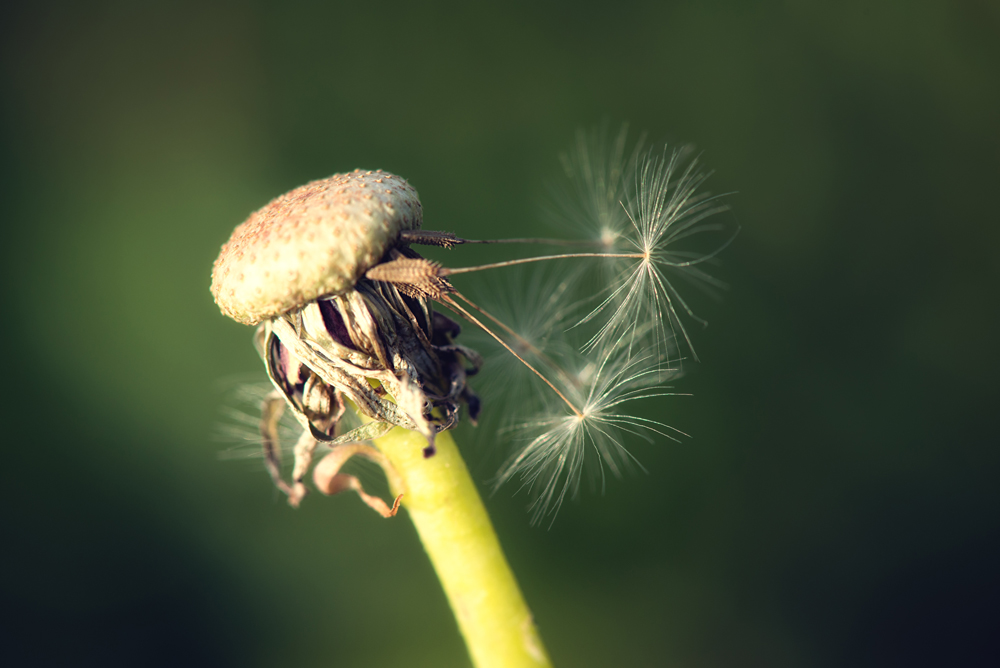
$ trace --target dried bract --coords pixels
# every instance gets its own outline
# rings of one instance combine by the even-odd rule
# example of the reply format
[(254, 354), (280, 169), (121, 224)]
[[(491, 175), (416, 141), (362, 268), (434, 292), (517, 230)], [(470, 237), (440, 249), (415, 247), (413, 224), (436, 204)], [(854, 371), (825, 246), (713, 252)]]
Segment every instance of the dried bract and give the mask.
[[(318, 442), (337, 443), (344, 437), (337, 434), (347, 399), (370, 420), (420, 431), (429, 443), (424, 455), (433, 455), (434, 434), (457, 423), (460, 404), (465, 403), (473, 420), (478, 416), (479, 401), (466, 382), (482, 361), (477, 353), (454, 342), (460, 326), (432, 309), (429, 300), (452, 291), (447, 279), (437, 276), (436, 266), (408, 248), (407, 241), (451, 239), (448, 235), (420, 235), (421, 209), (416, 191), (401, 178), (383, 171), (357, 171), (310, 183), (272, 201), (236, 229), (214, 265), (212, 291), (222, 312), (240, 322), (259, 325), (255, 342), (277, 393), (265, 402), (261, 427), (269, 471), (295, 505), (304, 493), (301, 483)], [(296, 449), (296, 464), (291, 485), (280, 480), (276, 430), (271, 427), (280, 411), (273, 403), (280, 396), (306, 430)], [(364, 274), (382, 265), (387, 270), (368, 279)], [(399, 234), (405, 230), (417, 233), (403, 241)]]

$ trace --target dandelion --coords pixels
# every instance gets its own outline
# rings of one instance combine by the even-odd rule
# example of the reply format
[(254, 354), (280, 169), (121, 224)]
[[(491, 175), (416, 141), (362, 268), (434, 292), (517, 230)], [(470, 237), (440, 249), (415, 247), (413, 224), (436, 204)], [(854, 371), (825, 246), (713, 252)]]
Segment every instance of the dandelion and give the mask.
[[(533, 520), (555, 513), (567, 496), (576, 493), (586, 460), (594, 460), (602, 482), (606, 471), (617, 477), (635, 463), (623, 440), (626, 435), (673, 438), (682, 433), (658, 421), (628, 414), (633, 402), (672, 394), (668, 384), (680, 371), (670, 365), (675, 339), (691, 342), (676, 313), (694, 314), (667, 278), (670, 272), (713, 283), (697, 266), (713, 255), (695, 256), (674, 246), (677, 242), (714, 227), (701, 222), (722, 207), (696, 190), (705, 178), (681, 151), (659, 156), (637, 150), (624, 162), (624, 131), (605, 153), (595, 147), (601, 142), (580, 139), (569, 164), (597, 240), (598, 250), (542, 255), (477, 266), (447, 267), (422, 257), (412, 245), (450, 247), (482, 243), (577, 245), (580, 241), (552, 239), (470, 240), (447, 232), (422, 230), (422, 209), (415, 190), (402, 178), (379, 170), (342, 174), (310, 183), (272, 201), (236, 229), (214, 265), (212, 292), (223, 313), (242, 323), (258, 326), (254, 340), (274, 389), (261, 400), (260, 434), (267, 468), (276, 486), (298, 507), (308, 491), (304, 480), (311, 469), (315, 486), (328, 495), (350, 490), (386, 518), (406, 506), (452, 604), (476, 666), (548, 666), (548, 659), (462, 459), (448, 433), (463, 414), (476, 423), (482, 404), (469, 383), (483, 364), (482, 355), (457, 340), (462, 328), (438, 309), (442, 307), (482, 330), (536, 378), (542, 390), (534, 417), (514, 420), (526, 444), (503, 465), (498, 482), (518, 477), (533, 494)], [(532, 263), (554, 262), (569, 269), (520, 307), (526, 316), (506, 322), (456, 290), (451, 277)], [(382, 468), (395, 497), (391, 504), (366, 492), (358, 479), (341, 471), (351, 457), (361, 457)], [(282, 477), (281, 417), (288, 410), (300, 425), (290, 481)], [(611, 261), (613, 281), (588, 295), (579, 259)], [(362, 418), (362, 424), (348, 420), (352, 411)]]

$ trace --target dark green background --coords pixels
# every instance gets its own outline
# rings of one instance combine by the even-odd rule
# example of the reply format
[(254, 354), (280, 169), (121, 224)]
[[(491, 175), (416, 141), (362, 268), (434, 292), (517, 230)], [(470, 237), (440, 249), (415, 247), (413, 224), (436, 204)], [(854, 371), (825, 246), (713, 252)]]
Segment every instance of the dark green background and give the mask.
[[(696, 142), (716, 192), (734, 191), (729, 218), (743, 228), (717, 273), (732, 285), (722, 302), (698, 302), (711, 327), (695, 334), (703, 364), (680, 385), (694, 395), (647, 409), (694, 436), (681, 443), (631, 444), (648, 470), (565, 506), (551, 531), (530, 526), (523, 496), (504, 489), (486, 502), (557, 666), (793, 666), (984, 665), (996, 656), (1000, 507), (996, 413), (1000, 350), (998, 184), (1000, 180), (1000, 13), (995, 2), (789, 2), (692, 2), (631, 5), (309, 4), (95, 3), (0, 10), (3, 329), (3, 562), (0, 566), (5, 660), (20, 665), (191, 666), (464, 666), (468, 661), (445, 601), (408, 520), (383, 521), (353, 498), (311, 498), (296, 512), (278, 499), (257, 460), (222, 461), (214, 432), (227, 378), (263, 378), (248, 330), (220, 316), (208, 291), (211, 263), (233, 226), (268, 199), (306, 181), (356, 167), (383, 168), (408, 177), (421, 193), (428, 227), (479, 237), (537, 233), (544, 188), (577, 127), (626, 121), (655, 140)], [(458, 436), (479, 481), (487, 482), (498, 458), (490, 434), (463, 429)]]

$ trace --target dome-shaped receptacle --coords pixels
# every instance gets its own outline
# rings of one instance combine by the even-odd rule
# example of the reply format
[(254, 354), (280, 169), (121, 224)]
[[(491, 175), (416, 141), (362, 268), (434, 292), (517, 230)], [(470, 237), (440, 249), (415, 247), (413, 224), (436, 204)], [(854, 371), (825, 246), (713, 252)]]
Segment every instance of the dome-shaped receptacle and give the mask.
[(312, 182), (276, 198), (235, 229), (214, 265), (211, 290), (222, 312), (241, 323), (253, 325), (325, 295), (341, 293), (352, 288), (366, 271), (380, 261), (402, 231), (418, 229), (422, 221), (422, 213), (417, 191), (401, 177), (381, 171), (356, 171)]

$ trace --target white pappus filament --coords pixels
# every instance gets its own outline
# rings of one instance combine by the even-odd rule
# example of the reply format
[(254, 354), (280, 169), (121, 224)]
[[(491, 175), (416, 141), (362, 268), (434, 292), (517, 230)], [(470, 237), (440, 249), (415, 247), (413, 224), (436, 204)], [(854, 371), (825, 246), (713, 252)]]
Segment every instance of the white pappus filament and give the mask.
[(663, 360), (677, 362), (682, 353), (676, 346), (682, 339), (685, 348), (697, 359), (691, 339), (677, 311), (681, 311), (703, 326), (704, 321), (697, 317), (671, 281), (671, 277), (683, 278), (706, 288), (724, 288), (723, 284), (701, 269), (699, 265), (711, 259), (731, 241), (731, 237), (709, 253), (701, 253), (678, 247), (678, 243), (702, 233), (723, 231), (723, 225), (704, 223), (706, 218), (726, 209), (717, 198), (697, 191), (708, 175), (697, 171), (697, 159), (684, 163), (691, 149), (685, 148), (668, 151), (665, 147), (662, 153), (640, 152), (633, 157), (625, 190), (626, 199), (618, 203), (625, 216), (606, 219), (619, 225), (612, 232), (615, 248), (622, 256), (611, 258), (615, 271), (601, 301), (580, 323), (604, 320), (584, 347), (591, 348), (628, 333), (632, 345), (642, 340), (635, 336), (637, 328), (646, 327), (648, 336), (642, 342), (652, 345)]
[(674, 440), (684, 433), (659, 421), (625, 413), (626, 404), (643, 399), (673, 395), (670, 386), (662, 384), (668, 377), (650, 357), (631, 357), (619, 341), (606, 347), (597, 364), (584, 362), (570, 384), (569, 399), (580, 411), (575, 413), (557, 404), (533, 418), (513, 425), (509, 430), (530, 440), (505, 463), (498, 476), (497, 486), (517, 476), (534, 497), (531, 507), (533, 521), (537, 522), (550, 512), (554, 515), (568, 494), (576, 494), (588, 454), (595, 455), (603, 490), (605, 468), (617, 477), (637, 463), (622, 443), (623, 433), (634, 434), (650, 442), (654, 434)]
[[(704, 289), (725, 287), (700, 268), (731, 241), (731, 236), (704, 253), (682, 243), (701, 233), (725, 231), (722, 225), (705, 222), (708, 217), (727, 208), (717, 198), (698, 191), (706, 179), (688, 148), (657, 151), (634, 149), (626, 159), (625, 129), (608, 145), (605, 131), (579, 135), (573, 151), (562, 159), (571, 183), (563, 191), (561, 219), (589, 232), (600, 252), (574, 252), (537, 259), (564, 259), (554, 264), (576, 272), (580, 262), (601, 262), (606, 270), (595, 291), (593, 281), (575, 281), (581, 288), (561, 295), (561, 307), (551, 309), (552, 327), (531, 323), (548, 333), (544, 350), (532, 350), (531, 358), (559, 388), (560, 397), (549, 391), (532, 416), (523, 420), (524, 413), (503, 431), (519, 437), (523, 445), (505, 461), (496, 479), (497, 486), (517, 478), (533, 497), (530, 508), (535, 522), (556, 513), (567, 496), (575, 496), (587, 461), (596, 466), (602, 489), (607, 471), (617, 477), (638, 463), (623, 444), (627, 434), (651, 441), (658, 435), (673, 440), (684, 433), (666, 424), (634, 414), (633, 402), (675, 394), (667, 384), (680, 376), (684, 355), (697, 356), (680, 314), (702, 324), (671, 280), (682, 277)], [(568, 325), (561, 324), (571, 312), (584, 314)], [(488, 265), (494, 267), (533, 261), (529, 260)], [(541, 280), (533, 289), (544, 289)]]

